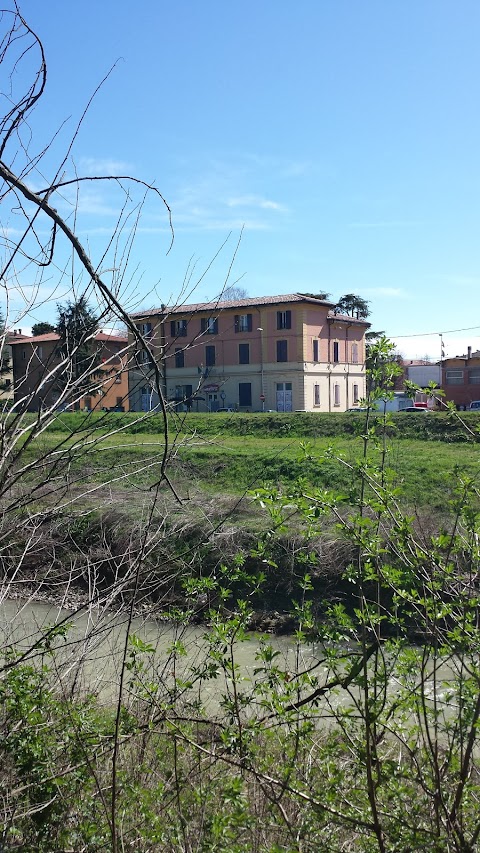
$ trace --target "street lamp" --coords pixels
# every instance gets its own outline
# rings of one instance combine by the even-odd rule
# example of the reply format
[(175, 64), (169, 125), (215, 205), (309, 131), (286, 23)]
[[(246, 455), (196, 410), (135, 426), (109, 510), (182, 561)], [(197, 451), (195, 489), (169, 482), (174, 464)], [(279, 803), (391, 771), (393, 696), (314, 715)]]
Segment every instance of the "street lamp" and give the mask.
[(264, 372), (263, 349), (263, 331), (264, 331), (263, 327), (257, 327), (257, 329), (260, 333), (261, 353), (260, 351), (261, 367), (261, 395), (260, 397), (262, 405), (262, 414), (265, 410), (265, 404), (264, 381)]

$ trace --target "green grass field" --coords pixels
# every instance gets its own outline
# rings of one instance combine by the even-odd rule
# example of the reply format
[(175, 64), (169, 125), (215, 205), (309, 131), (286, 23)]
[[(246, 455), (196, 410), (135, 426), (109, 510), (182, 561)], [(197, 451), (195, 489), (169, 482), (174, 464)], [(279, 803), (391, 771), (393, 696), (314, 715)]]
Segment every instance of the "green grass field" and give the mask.
[[(217, 419), (217, 434), (208, 436), (198, 433), (171, 433), (170, 470), (172, 478), (182, 489), (194, 486), (212, 493), (219, 492), (239, 495), (246, 490), (258, 488), (264, 484), (289, 485), (301, 476), (317, 487), (343, 491), (353, 487), (355, 476), (350, 467), (362, 458), (363, 444), (361, 437), (321, 437), (304, 439), (290, 435), (283, 437), (241, 436), (222, 433)], [(138, 486), (148, 487), (157, 481), (164, 445), (163, 436), (148, 433), (105, 435), (98, 433), (86, 444), (74, 450), (77, 440), (66, 433), (47, 432), (26, 451), (26, 457), (33, 460), (62, 443), (57, 458), (63, 454), (68, 462), (69, 470), (89, 481), (105, 483), (114, 477), (118, 478), (118, 486), (127, 489)], [(457, 470), (475, 478), (479, 472), (479, 449), (475, 444), (388, 438), (386, 444), (387, 466), (400, 495), (410, 507), (440, 509), (446, 506)], [(380, 446), (369, 451), (371, 461), (379, 461), (381, 450)]]

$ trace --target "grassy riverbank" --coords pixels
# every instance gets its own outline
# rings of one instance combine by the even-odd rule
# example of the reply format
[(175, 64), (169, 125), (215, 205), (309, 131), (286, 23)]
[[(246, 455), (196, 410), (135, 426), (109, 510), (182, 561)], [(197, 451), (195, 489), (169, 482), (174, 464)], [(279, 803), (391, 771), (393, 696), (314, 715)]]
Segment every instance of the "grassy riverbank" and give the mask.
[[(38, 595), (83, 609), (88, 625), (74, 644), (67, 622), (27, 631), (17, 644), (6, 641), (0, 683), (0, 783), (6, 792), (2, 842), (30, 853), (118, 851), (204, 853), (375, 853), (390, 850), (475, 852), (478, 838), (479, 622), (478, 449), (467, 429), (467, 441), (454, 441), (438, 415), (443, 441), (426, 434), (430, 415), (414, 415), (413, 432), (397, 441), (373, 427), (364, 457), (365, 419), (355, 413), (351, 433), (333, 416), (323, 422), (328, 435), (300, 433), (300, 419), (281, 417), (266, 435), (263, 418), (244, 419), (253, 432), (239, 432), (241, 419), (217, 416), (169, 423), (168, 481), (161, 475), (165, 443), (162, 431), (137, 431), (131, 417), (115, 421), (124, 431), (110, 433), (111, 422), (65, 415), (29, 444), (25, 438), (3, 493), (2, 538), (3, 595)], [(101, 660), (101, 638), (112, 635), (119, 618), (125, 620), (125, 639), (116, 644), (120, 670), (107, 705), (89, 691), (78, 675), (83, 660)], [(161, 654), (133, 631), (133, 615), (158, 611), (171, 624), (172, 640)], [(268, 636), (277, 630), (291, 634), (292, 653), (283, 658)], [(238, 645), (257, 643), (249, 673), (239, 665)], [(202, 639), (188, 644), (185, 628), (193, 621), (201, 623)], [(215, 692), (214, 708), (205, 698)], [(399, 430), (409, 425), (398, 416)]]
[[(170, 414), (168, 418), (168, 428), (171, 435), (179, 433), (190, 435), (194, 433), (209, 437), (222, 435), (273, 438), (292, 437), (303, 439), (358, 436), (365, 430), (366, 412), (355, 412), (309, 413), (216, 413), (212, 414), (186, 413)], [(468, 430), (479, 433), (480, 415), (476, 412), (464, 412), (453, 415), (446, 412), (431, 412), (426, 415), (406, 413), (392, 413), (387, 416), (387, 433), (400, 439), (407, 438), (429, 441), (434, 440), (457, 443), (474, 442), (474, 437)], [(60, 413), (49, 427), (49, 431), (68, 432), (121, 430), (127, 434), (139, 434), (162, 435), (164, 431), (163, 417), (159, 414), (145, 413), (65, 413)], [(369, 423), (383, 426), (384, 418), (380, 413), (372, 411), (369, 416)]]
[[(317, 614), (321, 614), (334, 598), (348, 602), (350, 588), (341, 577), (352, 556), (330, 521), (318, 526), (313, 537), (292, 510), (281, 531), (272, 530), (271, 520), (251, 495), (264, 485), (288, 493), (300, 479), (307, 489), (325, 490), (340, 497), (341, 512), (346, 513), (357, 496), (358, 474), (363, 452), (364, 414), (349, 416), (272, 416), (273, 434), (264, 434), (267, 423), (263, 416), (190, 416), (184, 421), (170, 420), (168, 472), (175, 494), (161, 480), (161, 465), (165, 444), (155, 419), (136, 422), (134, 415), (92, 418), (81, 414), (63, 414), (20, 455), (24, 472), (9, 494), (10, 506), (4, 521), (11, 527), (3, 559), (8, 578), (15, 574), (12, 595), (41, 584), (42, 595), (57, 600), (67, 585), (70, 605), (88, 598), (91, 582), (89, 565), (97, 562), (95, 589), (105, 595), (121, 579), (123, 599), (128, 600), (137, 585), (142, 590), (141, 605), (165, 610), (178, 605), (200, 619), (217, 600), (208, 589), (202, 600), (187, 600), (185, 582), (217, 573), (220, 566), (241, 557), (250, 571), (266, 573), (263, 588), (250, 599), (255, 612), (253, 624), (289, 631), (295, 624), (289, 618), (271, 617), (271, 613), (287, 614), (300, 591), (307, 561), (315, 594)], [(369, 464), (385, 460), (390, 485), (416, 520), (417, 530), (434, 531), (446, 516), (457, 479), (456, 470), (475, 478), (478, 468), (478, 450), (474, 443), (405, 438), (372, 441)], [(153, 538), (137, 577), (130, 572), (148, 524)], [(417, 426), (436, 418), (444, 428), (445, 415), (398, 415), (399, 429), (413, 419)], [(28, 548), (36, 512), (47, 512), (39, 528), (34, 524), (36, 548)], [(333, 435), (308, 436), (300, 432), (307, 423)], [(235, 596), (245, 593), (245, 585), (237, 584), (225, 606), (234, 608)], [(341, 423), (353, 424), (358, 435), (342, 434)], [(152, 516), (146, 512), (156, 488), (160, 488)], [(243, 422), (256, 434), (238, 435)], [(261, 550), (266, 536), (269, 543), (268, 561)], [(112, 433), (112, 424), (123, 429)]]
[[(170, 425), (169, 472), (181, 495), (187, 498), (192, 486), (215, 493), (238, 495), (267, 483), (289, 487), (299, 476), (321, 488), (349, 490), (355, 479), (355, 465), (362, 456), (363, 446), (361, 434), (364, 421), (360, 413), (353, 416), (357, 435), (341, 433), (336, 415), (328, 416), (335, 429), (334, 435), (297, 434), (301, 428), (296, 420), (281, 419), (272, 433), (265, 434), (265, 425), (260, 416), (256, 417), (257, 432), (239, 435), (237, 416), (191, 417), (186, 423)], [(85, 423), (85, 434), (72, 431), (79, 417), (62, 415), (54, 429), (46, 432), (25, 451), (23, 459), (31, 463), (40, 457), (47, 459), (46, 465), (57, 466), (62, 458), (68, 462), (69, 470), (77, 475), (81, 471), (84, 479), (98, 483), (107, 482), (115, 469), (119, 486), (131, 491), (151, 487), (157, 480), (165, 446), (162, 433), (154, 430), (138, 432), (128, 418), (121, 432), (112, 434), (104, 422), (102, 430), (88, 419)], [(404, 501), (413, 509), (442, 512), (448, 502), (455, 471), (459, 469), (474, 477), (478, 469), (478, 449), (472, 441), (459, 442), (448, 439), (448, 430), (441, 441), (413, 427), (438, 419), (443, 428), (443, 415), (398, 415), (396, 422), (402, 430), (407, 420), (415, 421), (408, 429), (415, 437), (391, 438), (370, 450), (371, 459), (376, 462), (383, 454), (395, 487)], [(294, 427), (285, 433), (291, 422)], [(352, 426), (352, 417), (346, 421)], [(187, 432), (187, 423), (193, 431)]]

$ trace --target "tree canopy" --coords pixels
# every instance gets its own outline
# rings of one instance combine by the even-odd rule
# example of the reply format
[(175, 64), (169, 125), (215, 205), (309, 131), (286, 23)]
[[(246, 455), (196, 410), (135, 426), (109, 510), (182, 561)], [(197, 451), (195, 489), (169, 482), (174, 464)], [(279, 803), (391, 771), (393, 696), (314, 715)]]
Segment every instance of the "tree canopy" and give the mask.
[(219, 298), (223, 301), (233, 301), (248, 298), (248, 293), (247, 289), (239, 285), (230, 285), (223, 290)]
[(91, 339), (97, 330), (98, 324), (98, 318), (94, 311), (88, 304), (86, 296), (82, 295), (75, 301), (68, 301), (64, 304), (57, 303), (57, 320), (56, 331), (60, 336), (62, 343), (70, 352), (74, 348), (85, 346)]
[(64, 356), (70, 358), (73, 368), (73, 372), (77, 380), (84, 375), (88, 375), (89, 370), (95, 365), (96, 353), (93, 344), (93, 339), (98, 327), (98, 318), (93, 309), (89, 306), (86, 296), (82, 295), (75, 301), (68, 301), (64, 304), (57, 304), (57, 320), (56, 331), (59, 335), (61, 341), (60, 345)]
[(48, 322), (40, 321), (32, 325), (32, 335), (35, 336), (55, 332), (56, 330), (55, 326)]
[(353, 317), (362, 318), (367, 318), (370, 314), (369, 302), (358, 295), (349, 293), (340, 298), (337, 304), (336, 309), (339, 313), (343, 313)]

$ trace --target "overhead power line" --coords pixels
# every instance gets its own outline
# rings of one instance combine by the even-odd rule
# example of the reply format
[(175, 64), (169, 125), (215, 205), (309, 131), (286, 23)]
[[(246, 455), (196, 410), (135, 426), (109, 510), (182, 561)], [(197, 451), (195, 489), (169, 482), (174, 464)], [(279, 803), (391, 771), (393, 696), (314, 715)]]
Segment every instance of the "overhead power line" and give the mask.
[(399, 335), (393, 334), (389, 337), (396, 338), (407, 338), (418, 337), (433, 336), (444, 335), (453, 333), (458, 332), (470, 331), (480, 329), (480, 326), (476, 326), (474, 327), (468, 327), (457, 329), (451, 330), (447, 330), (440, 332), (434, 332), (416, 333), (405, 335), (407, 334)]

